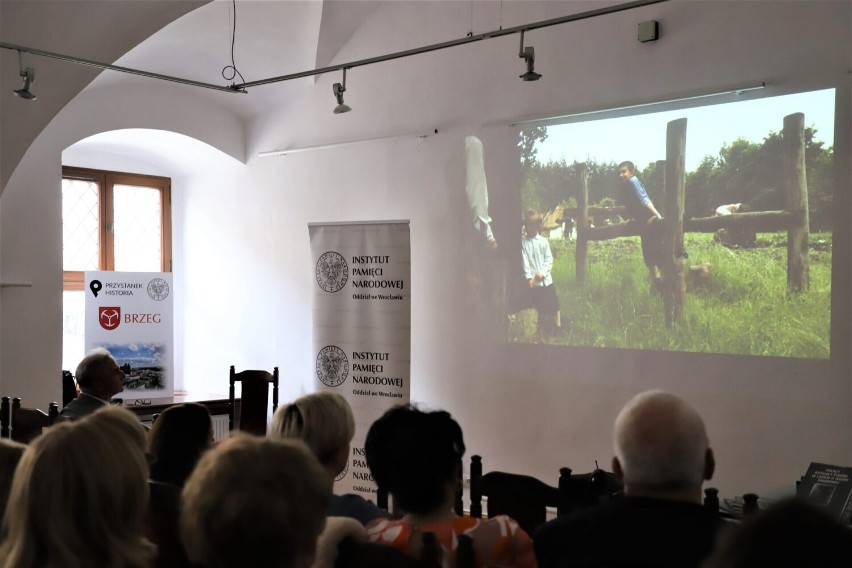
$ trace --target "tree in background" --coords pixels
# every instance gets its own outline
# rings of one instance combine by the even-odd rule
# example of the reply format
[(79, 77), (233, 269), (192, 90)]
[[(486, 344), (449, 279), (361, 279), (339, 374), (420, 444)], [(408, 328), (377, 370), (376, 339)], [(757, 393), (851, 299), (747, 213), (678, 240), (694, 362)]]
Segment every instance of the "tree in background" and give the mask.
[(547, 139), (547, 128), (543, 126), (520, 129), (517, 145), (519, 149), (521, 164), (524, 176), (524, 184), (521, 191), (522, 212), (530, 209), (543, 210), (542, 202), (539, 196), (540, 189), (537, 172), (541, 167), (537, 160), (537, 152), (536, 143)]
[[(786, 205), (786, 195), (783, 186), (782, 133), (773, 131), (759, 143), (738, 139), (722, 147), (717, 155), (706, 155), (695, 170), (686, 174), (686, 218), (711, 216), (718, 206), (731, 203), (749, 203), (754, 211), (783, 210)], [(568, 164), (564, 159), (541, 164), (536, 160), (535, 141), (547, 138), (545, 126), (523, 131), (519, 142), (526, 181), (522, 190), (522, 205), (524, 209), (533, 208), (546, 212), (561, 204), (569, 207), (570, 198), (577, 199), (582, 188), (580, 174), (582, 164), (578, 162)], [(808, 127), (805, 131), (805, 144), (811, 230), (830, 230), (834, 180), (833, 161), (833, 148), (815, 140), (816, 128)], [(620, 183), (615, 162), (590, 161), (586, 163), (589, 173), (589, 206), (604, 206), (619, 202)], [(656, 161), (637, 172), (652, 199), (659, 202), (663, 198), (664, 171)]]
[[(686, 187), (686, 217), (709, 217), (717, 206), (733, 203), (748, 203), (754, 211), (784, 210), (786, 206), (786, 196), (782, 155), (782, 132), (772, 132), (759, 143), (739, 139), (722, 147), (716, 156), (705, 156), (698, 168), (687, 174)], [(811, 230), (831, 230), (831, 205), (834, 180), (833, 167), (833, 147), (826, 148), (823, 142), (814, 140), (816, 129), (808, 126), (805, 130), (805, 153)]]
[(536, 143), (545, 141), (548, 137), (547, 128), (544, 126), (539, 126), (520, 129), (518, 145), (520, 151), (521, 166), (526, 170), (538, 164), (537, 159), (537, 152)]

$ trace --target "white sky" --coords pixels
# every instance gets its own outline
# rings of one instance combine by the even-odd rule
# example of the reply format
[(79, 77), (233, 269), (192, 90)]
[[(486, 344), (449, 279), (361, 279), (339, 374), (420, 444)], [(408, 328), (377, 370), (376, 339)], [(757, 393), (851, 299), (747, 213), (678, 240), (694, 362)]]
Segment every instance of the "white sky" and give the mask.
[(740, 138), (759, 143), (772, 131), (780, 131), (783, 127), (783, 117), (801, 111), (805, 116), (805, 125), (815, 127), (817, 131), (816, 139), (824, 142), (826, 146), (834, 146), (835, 89), (828, 89), (797, 94), (617, 118), (548, 126), (548, 139), (537, 144), (537, 159), (542, 164), (564, 158), (567, 163), (589, 161), (618, 163), (627, 160), (633, 161), (639, 170), (656, 161), (665, 159), (666, 123), (679, 118), (687, 117), (686, 171), (693, 171), (706, 155), (717, 155), (722, 146)]

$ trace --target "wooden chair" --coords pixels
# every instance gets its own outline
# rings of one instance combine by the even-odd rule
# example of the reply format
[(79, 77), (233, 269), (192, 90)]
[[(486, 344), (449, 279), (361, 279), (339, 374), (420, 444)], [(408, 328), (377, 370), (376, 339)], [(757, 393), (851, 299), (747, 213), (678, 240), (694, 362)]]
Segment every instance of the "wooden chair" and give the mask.
[(77, 387), (75, 379), (72, 373), (67, 370), (62, 370), (62, 401), (63, 399), (62, 407), (66, 406), (77, 397)]
[(48, 427), (56, 421), (59, 414), (58, 404), (55, 402), (50, 403), (48, 413), (44, 413), (42, 410), (33, 408), (23, 408), (21, 405), (21, 399), (17, 397), (12, 400), (10, 418), (11, 432), (10, 439), (23, 443), (28, 443), (41, 434), (44, 427)]
[(425, 563), (420, 559), (408, 556), (398, 549), (376, 542), (364, 542), (348, 537), (341, 540), (338, 546), (338, 553), (334, 568), (436, 568)]
[(568, 468), (561, 468), (558, 487), (553, 487), (533, 477), (524, 475), (496, 471), (483, 475), (482, 470), (482, 457), (474, 454), (471, 459), (470, 476), (470, 517), (482, 518), (482, 498), (487, 496), (487, 516), (490, 518), (500, 514), (512, 517), (529, 535), (533, 535), (536, 529), (546, 522), (546, 507), (557, 508), (557, 516), (565, 513), (571, 508), (570, 487), (572, 471)]
[(230, 368), (229, 410), (229, 429), (233, 430), (235, 426), (235, 412), (236, 408), (235, 389), (235, 382), (242, 382), (242, 391), (240, 402), (239, 430), (264, 437), (267, 432), (268, 386), (272, 382), (272, 412), (274, 413), (278, 406), (279, 368), (275, 367), (272, 373), (260, 370), (246, 370), (236, 373), (233, 364)]
[(11, 414), (11, 404), (10, 397), (4, 395), (0, 404), (0, 437), (5, 438), (10, 438)]
[(596, 469), (591, 472), (580, 474), (572, 474), (570, 478), (570, 487), (569, 491), (570, 501), (567, 508), (560, 514), (564, 514), (575, 509), (584, 509), (598, 504), (604, 501), (621, 496), (623, 488), (612, 472), (607, 472), (601, 469)]

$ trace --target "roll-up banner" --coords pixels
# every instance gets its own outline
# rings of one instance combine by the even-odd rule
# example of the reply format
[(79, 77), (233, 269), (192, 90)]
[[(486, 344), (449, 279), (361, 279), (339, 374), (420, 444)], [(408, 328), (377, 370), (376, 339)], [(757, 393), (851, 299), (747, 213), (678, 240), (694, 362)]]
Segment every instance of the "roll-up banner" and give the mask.
[(174, 330), (172, 273), (141, 272), (85, 271), (85, 334), (84, 341), (86, 353), (96, 348), (105, 348), (111, 353), (125, 374), (124, 391), (115, 396), (124, 399), (126, 404), (143, 403), (153, 398), (172, 397), (174, 390)]
[(335, 494), (357, 493), (374, 501), (376, 488), (364, 456), (364, 441), (370, 425), (390, 407), (410, 401), (410, 240), (409, 221), (309, 224), (309, 229), (313, 264), (313, 354), (315, 361), (315, 386), (317, 390), (328, 389), (339, 393), (347, 399), (355, 415), (356, 429), (346, 469), (336, 478)]

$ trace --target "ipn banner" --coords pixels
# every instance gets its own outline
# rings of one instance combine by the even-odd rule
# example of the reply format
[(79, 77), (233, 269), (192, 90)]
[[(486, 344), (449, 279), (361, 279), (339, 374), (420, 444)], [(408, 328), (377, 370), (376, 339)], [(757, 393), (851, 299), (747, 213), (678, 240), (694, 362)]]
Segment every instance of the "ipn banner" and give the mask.
[(316, 390), (334, 390), (346, 398), (355, 413), (356, 430), (346, 469), (336, 478), (335, 493), (358, 493), (369, 498), (377, 491), (364, 456), (364, 440), (370, 425), (390, 407), (410, 401), (410, 339), (411, 335), (410, 232), (408, 221), (309, 224), (309, 229), (313, 264), (313, 350)]

